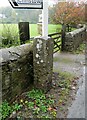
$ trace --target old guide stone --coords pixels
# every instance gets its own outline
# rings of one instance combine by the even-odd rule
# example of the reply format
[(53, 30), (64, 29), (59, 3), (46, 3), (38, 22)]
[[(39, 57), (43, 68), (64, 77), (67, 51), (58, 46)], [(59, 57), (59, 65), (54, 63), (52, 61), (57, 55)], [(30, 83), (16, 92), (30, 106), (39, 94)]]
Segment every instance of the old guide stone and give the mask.
[(34, 73), (34, 84), (36, 88), (39, 88), (45, 91), (48, 91), (50, 89), (52, 80), (53, 68), (53, 39), (51, 38), (46, 39), (43, 37), (38, 37), (36, 38), (35, 39), (33, 49), (33, 57)]

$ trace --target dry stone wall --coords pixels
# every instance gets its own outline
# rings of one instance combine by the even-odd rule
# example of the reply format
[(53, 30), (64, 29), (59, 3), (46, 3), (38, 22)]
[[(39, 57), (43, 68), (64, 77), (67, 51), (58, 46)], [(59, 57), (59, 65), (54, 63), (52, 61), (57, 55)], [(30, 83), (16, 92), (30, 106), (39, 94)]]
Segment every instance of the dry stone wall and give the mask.
[(71, 52), (77, 49), (82, 42), (86, 40), (86, 28), (84, 27), (79, 29), (78, 29), (68, 33), (65, 35), (64, 47), (64, 51), (70, 51)]
[(2, 83), (2, 100), (3, 100), (7, 99), (5, 100), (11, 101), (12, 99), (13, 98), (20, 94), (22, 92), (26, 90), (26, 88), (29, 88), (31, 84), (32, 82), (33, 84), (33, 54), (32, 45), (28, 44), (24, 44), (26, 45), (22, 45), (20, 46), (14, 47), (3, 49), (0, 50), (0, 55), (2, 55), (2, 57), (0, 59), (0, 69), (2, 69), (2, 79), (0, 79), (0, 83)]

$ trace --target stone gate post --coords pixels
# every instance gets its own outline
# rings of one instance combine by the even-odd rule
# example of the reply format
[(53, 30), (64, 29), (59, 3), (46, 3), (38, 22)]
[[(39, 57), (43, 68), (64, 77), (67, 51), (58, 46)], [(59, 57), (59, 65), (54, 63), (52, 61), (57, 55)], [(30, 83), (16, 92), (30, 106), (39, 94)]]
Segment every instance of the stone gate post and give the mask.
[(33, 49), (33, 57), (34, 73), (34, 84), (36, 88), (39, 88), (45, 91), (48, 91), (50, 89), (52, 80), (53, 68), (53, 39), (51, 38), (47, 38), (47, 39), (43, 37), (39, 37), (35, 38)]

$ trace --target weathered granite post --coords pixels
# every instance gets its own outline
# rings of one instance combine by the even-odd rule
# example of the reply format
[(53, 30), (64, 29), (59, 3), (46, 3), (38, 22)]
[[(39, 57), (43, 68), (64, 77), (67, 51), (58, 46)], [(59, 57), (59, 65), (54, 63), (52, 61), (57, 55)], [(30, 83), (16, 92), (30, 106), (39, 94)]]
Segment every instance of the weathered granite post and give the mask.
[(33, 57), (34, 73), (34, 84), (36, 88), (39, 88), (45, 91), (45, 92), (49, 90), (51, 86), (52, 79), (53, 69), (53, 40), (52, 38), (48, 38), (46, 39), (43, 37), (38, 37), (36, 38), (35, 39), (33, 49)]

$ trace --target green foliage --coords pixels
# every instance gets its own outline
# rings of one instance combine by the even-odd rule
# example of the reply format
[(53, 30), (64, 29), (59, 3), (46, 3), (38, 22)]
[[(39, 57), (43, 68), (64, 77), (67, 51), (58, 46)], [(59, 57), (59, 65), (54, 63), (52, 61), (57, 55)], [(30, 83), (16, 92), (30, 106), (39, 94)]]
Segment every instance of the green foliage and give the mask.
[(2, 118), (5, 119), (12, 111), (11, 107), (10, 106), (7, 101), (4, 101), (0, 107), (0, 113), (2, 114)]
[(0, 22), (7, 23), (17, 23), (21, 21), (28, 22), (30, 22), (32, 24), (33, 23), (37, 23), (38, 21), (39, 14), (41, 14), (41, 10), (25, 10), (25, 9), (21, 11), (22, 10), (17, 10), (11, 9), (13, 8), (8, 6), (6, 7), (0, 7), (0, 14), (4, 13), (3, 14), (7, 17), (6, 18), (2, 18), (1, 17)]
[(71, 80), (76, 76), (70, 73), (65, 71), (66, 72), (61, 72), (59, 71), (60, 76), (68, 80)]
[[(10, 105), (9, 104), (7, 101), (4, 101), (0, 107), (0, 111), (2, 115), (2, 119), (4, 119), (10, 116), (11, 113), (12, 115), (12, 112), (22, 110), (22, 107), (24, 110), (24, 106), (26, 109), (27, 107), (30, 113), (31, 110), (32, 115), (38, 118), (46, 118), (55, 117), (56, 113), (56, 111), (52, 108), (54, 103), (53, 97), (52, 96), (48, 96), (46, 99), (46, 96), (42, 90), (34, 89), (30, 91), (25, 95), (28, 97), (28, 100), (24, 99), (26, 100), (21, 99), (20, 102), (17, 102), (17, 101)], [(52, 111), (48, 108), (50, 107), (52, 110)]]
[(85, 43), (84, 43), (80, 44), (80, 46), (76, 49), (78, 50), (73, 51), (73, 53), (78, 54), (85, 53), (85, 49), (86, 47)]
[[(28, 22), (31, 24), (37, 24), (38, 22), (39, 14), (43, 13), (41, 12), (43, 11), (39, 9), (37, 10), (31, 10), (33, 9), (29, 10), (25, 9), (21, 11), (22, 10), (17, 10), (11, 9), (13, 8), (8, 6), (6, 7), (0, 7), (0, 14), (4, 13), (3, 14), (7, 17), (6, 18), (2, 18), (1, 17), (0, 22), (7, 23), (17, 23), (21, 21)], [(52, 20), (54, 17), (55, 12), (55, 8), (53, 7), (49, 7), (49, 23), (53, 24), (53, 20)]]
[[(54, 24), (49, 24), (48, 27), (48, 31), (49, 33), (58, 32), (60, 31), (62, 26), (59, 24), (58, 25)], [(40, 35), (38, 33), (38, 28), (37, 24), (31, 24), (29, 25), (30, 29), (30, 36), (32, 37)], [(12, 31), (11, 32), (15, 31), (14, 34), (15, 32), (18, 33), (18, 29), (17, 24), (4, 24), (6, 28), (8, 28), (10, 27)], [(4, 27), (3, 24), (0, 24), (0, 35), (2, 31), (3, 29), (4, 31)], [(7, 26), (8, 27), (6, 27), (6, 26)], [(14, 28), (14, 29), (13, 30), (13, 28)]]
[[(7, 47), (8, 49), (8, 47), (20, 45), (19, 34), (18, 25), (16, 24), (0, 24), (0, 48), (3, 48)], [(38, 32), (38, 28), (37, 24), (31, 24), (29, 25), (30, 29), (30, 36), (31, 38), (37, 36), (39, 36)], [(49, 33), (57, 32), (61, 29), (61, 25), (56, 25), (50, 24), (49, 23), (48, 28)], [(34, 41), (30, 40), (32, 41), (27, 40), (26, 43), (30, 43), (31, 42), (32, 43)]]
[(44, 93), (40, 90), (35, 90), (33, 89), (32, 91), (28, 92), (27, 96), (30, 98), (35, 99), (41, 98), (39, 97)]
[(12, 110), (17, 111), (21, 109), (22, 105), (17, 103), (16, 103), (12, 105)]
[(54, 59), (54, 62), (62, 62), (66, 64), (71, 63), (74, 61), (71, 59), (66, 58), (54, 57), (53, 61)]
[[(32, 102), (28, 102), (27, 104), (30, 110), (31, 108), (33, 112), (33, 114), (34, 114), (38, 116), (40, 114), (42, 117), (43, 119), (43, 115), (46, 113), (47, 113), (49, 106), (52, 106), (54, 103), (54, 101), (51, 96), (47, 99), (46, 96), (42, 90), (34, 89), (33, 90), (27, 93), (27, 95), (29, 98), (29, 100), (30, 98)], [(49, 114), (48, 116), (50, 117)]]
[[(59, 71), (59, 75), (58, 76), (60, 80), (58, 81), (58, 85), (59, 93), (58, 91), (59, 96), (58, 103), (60, 111), (63, 111), (63, 107), (61, 107), (61, 105), (65, 105), (67, 101), (67, 99), (69, 96), (71, 90), (74, 82), (76, 81), (74, 81), (76, 77), (76, 76), (68, 72), (63, 72)], [(75, 82), (75, 84), (76, 84), (76, 83)]]
[(20, 44), (17, 30), (16, 26), (14, 26), (3, 24), (3, 28), (1, 32), (1, 38), (2, 42), (0, 42), (1, 43), (0, 46), (1, 48), (5, 47), (3, 48), (7, 47), (16, 46)]
[(34, 106), (34, 102), (28, 102), (27, 104), (30, 109), (32, 109)]
[(14, 105), (9, 105), (9, 104), (5, 99), (4, 103), (3, 101), (1, 106), (0, 104), (0, 112), (2, 116), (2, 119), (4, 119), (8, 117), (13, 111), (17, 111), (21, 109), (22, 106), (20, 104), (16, 103), (12, 104)]

